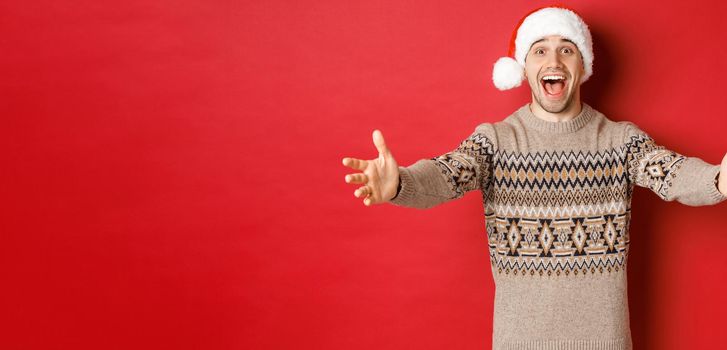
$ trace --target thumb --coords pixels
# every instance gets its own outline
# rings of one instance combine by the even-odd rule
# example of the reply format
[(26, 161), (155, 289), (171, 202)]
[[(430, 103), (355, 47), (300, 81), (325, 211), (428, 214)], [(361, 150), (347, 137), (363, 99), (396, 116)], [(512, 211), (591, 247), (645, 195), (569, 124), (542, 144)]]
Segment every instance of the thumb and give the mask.
[(377, 129), (373, 131), (373, 141), (380, 155), (387, 155), (389, 152), (389, 150), (385, 143), (383, 135), (380, 130)]

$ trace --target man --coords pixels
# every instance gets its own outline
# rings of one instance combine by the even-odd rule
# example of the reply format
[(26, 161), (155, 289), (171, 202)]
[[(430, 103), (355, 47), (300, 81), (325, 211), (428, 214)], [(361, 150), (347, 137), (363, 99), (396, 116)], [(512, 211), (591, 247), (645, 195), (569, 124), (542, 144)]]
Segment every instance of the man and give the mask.
[(534, 11), (523, 20), (512, 40), (510, 57), (500, 58), (494, 66), (493, 81), (501, 91), (518, 86), (526, 78), (532, 93), (532, 101), (498, 123), (483, 123), (453, 151), (430, 159), (423, 159), (408, 167), (398, 166), (379, 131), (374, 131), (373, 139), (379, 154), (378, 159), (366, 160), (345, 157), (342, 164), (363, 172), (345, 175), (345, 182), (363, 185), (353, 193), (367, 205), (386, 203), (409, 207), (426, 208), (461, 197), (468, 191), (480, 189), (483, 196), (489, 251), (496, 288), (492, 349), (632, 349), (628, 314), (626, 266), (629, 244), (630, 203), (634, 184), (649, 188), (662, 199), (694, 206), (716, 204), (727, 199), (727, 154), (720, 166), (708, 164), (698, 158), (686, 157), (661, 146), (631, 122), (614, 122), (580, 100), (580, 85), (591, 76), (593, 58), (591, 37), (586, 25), (578, 15), (568, 9), (551, 7)]

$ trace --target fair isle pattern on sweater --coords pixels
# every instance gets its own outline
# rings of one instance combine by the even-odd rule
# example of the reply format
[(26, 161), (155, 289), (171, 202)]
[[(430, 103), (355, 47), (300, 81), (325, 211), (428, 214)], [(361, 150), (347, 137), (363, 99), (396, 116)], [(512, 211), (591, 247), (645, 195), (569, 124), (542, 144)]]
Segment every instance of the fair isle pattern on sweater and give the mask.
[(658, 146), (651, 138), (644, 134), (632, 136), (630, 141), (626, 146), (626, 153), (629, 157), (628, 161), (629, 168), (636, 170), (631, 172), (630, 177), (631, 182), (637, 183), (654, 191), (657, 195), (663, 199), (668, 199), (667, 191), (671, 187), (673, 175), (686, 158), (682, 155), (666, 149), (662, 146)]
[(720, 167), (665, 149), (631, 122), (613, 122), (584, 103), (581, 113), (574, 119), (563, 122), (549, 122), (534, 117), (527, 104), (500, 122), (482, 124), (452, 151), (399, 168), (401, 189), (391, 204), (424, 209), (461, 197), (471, 190), (481, 190), (489, 255), (496, 287), (493, 326), (493, 349), (631, 349), (626, 282), (626, 275), (630, 238), (631, 199), (634, 185), (648, 188), (663, 200), (680, 202), (692, 206), (717, 204), (727, 198), (718, 191), (715, 182)]
[[(504, 151), (495, 151), (491, 142), (483, 134), (474, 134), (467, 138), (453, 151), (431, 159), (439, 166), (454, 195), (452, 199), (461, 197), (464, 193), (492, 180), (492, 201), (503, 215), (487, 215), (486, 220), (491, 262), (499, 273), (552, 275), (619, 271), (625, 262), (629, 242), (628, 223), (630, 211), (624, 203), (628, 198), (627, 188), (629, 181), (642, 183), (665, 199), (674, 172), (686, 157), (657, 145), (653, 139), (643, 134), (632, 136), (628, 143), (619, 148), (598, 152), (536, 152), (532, 154), (520, 154)], [(513, 208), (522, 208), (523, 215), (516, 215)], [(626, 169), (635, 169), (628, 173)]]

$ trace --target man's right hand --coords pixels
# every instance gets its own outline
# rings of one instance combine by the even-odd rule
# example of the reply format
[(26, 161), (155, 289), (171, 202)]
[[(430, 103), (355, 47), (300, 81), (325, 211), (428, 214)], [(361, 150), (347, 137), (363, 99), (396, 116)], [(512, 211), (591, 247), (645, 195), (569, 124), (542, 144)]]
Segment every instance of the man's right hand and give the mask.
[(345, 182), (364, 185), (355, 190), (354, 195), (358, 198), (364, 198), (363, 203), (368, 206), (387, 202), (395, 196), (399, 182), (399, 173), (398, 166), (393, 156), (387, 147), (382, 134), (379, 130), (374, 130), (373, 135), (373, 142), (378, 151), (377, 159), (365, 160), (347, 157), (343, 158), (343, 165), (363, 172), (345, 175)]

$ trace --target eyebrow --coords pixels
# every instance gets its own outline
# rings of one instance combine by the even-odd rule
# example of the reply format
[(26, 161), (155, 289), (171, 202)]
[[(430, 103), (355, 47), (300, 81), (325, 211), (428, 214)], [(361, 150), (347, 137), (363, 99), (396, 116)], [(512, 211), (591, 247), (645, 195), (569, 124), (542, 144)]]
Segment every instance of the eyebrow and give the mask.
[[(574, 45), (576, 45), (575, 43), (570, 40), (565, 38), (562, 38), (559, 40), (563, 41), (568, 42)], [(531, 46), (531, 47), (541, 42), (545, 41), (544, 37), (543, 39), (538, 40), (534, 42)]]

